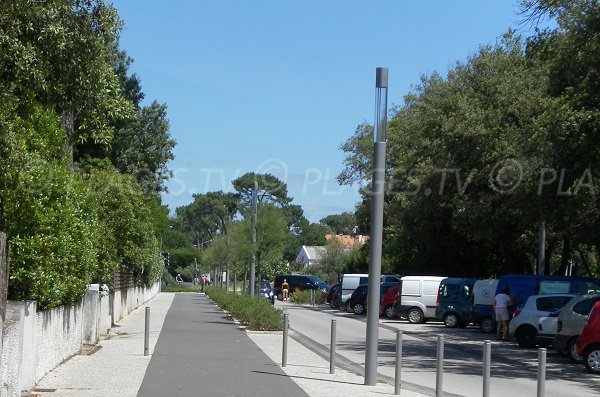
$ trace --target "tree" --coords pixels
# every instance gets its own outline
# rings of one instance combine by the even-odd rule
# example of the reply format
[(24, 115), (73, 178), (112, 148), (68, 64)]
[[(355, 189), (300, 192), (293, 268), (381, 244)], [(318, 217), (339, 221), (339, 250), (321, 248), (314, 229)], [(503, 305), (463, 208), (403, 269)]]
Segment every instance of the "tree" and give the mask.
[(258, 183), (257, 198), (258, 203), (268, 203), (280, 206), (287, 206), (293, 199), (287, 196), (287, 185), (276, 177), (270, 174), (256, 174), (252, 172), (243, 175), (232, 182), (234, 189), (238, 192), (243, 205), (249, 209), (252, 205), (252, 198), (254, 190), (254, 183)]
[(0, 3), (0, 68), (3, 72), (0, 76), (2, 88), (17, 96), (22, 104), (35, 98), (45, 105), (52, 108), (60, 115), (66, 135), (65, 146), (71, 154), (73, 145), (90, 140), (96, 142), (109, 143), (113, 133), (111, 125), (115, 120), (130, 117), (133, 107), (122, 95), (111, 60), (113, 48), (121, 23), (114, 8), (105, 4), (102, 0), (74, 0), (68, 1), (50, 0), (42, 2), (33, 2), (23, 7), (20, 1), (9, 0)]
[(331, 239), (326, 244), (319, 263), (319, 267), (322, 267), (324, 272), (330, 275), (335, 275), (335, 280), (341, 280), (342, 275), (346, 269), (346, 265), (345, 261), (349, 251), (336, 239)]
[(110, 157), (114, 165), (119, 171), (135, 176), (137, 180), (145, 189), (149, 193), (153, 195), (165, 190), (164, 183), (172, 174), (167, 167), (167, 162), (174, 158), (172, 151), (176, 143), (169, 135), (169, 126), (166, 116), (166, 105), (162, 105), (154, 101), (150, 106), (139, 109), (132, 120), (121, 128), (117, 130), (111, 143)]
[(98, 256), (103, 229), (98, 216), (94, 196), (89, 192), (81, 175), (72, 173), (68, 165), (68, 157), (63, 148), (64, 134), (57, 116), (51, 111), (40, 106), (30, 106), (24, 118), (3, 112), (6, 108), (0, 103), (0, 111), (3, 121), (0, 133), (0, 228), (7, 232), (11, 246), (11, 270), (8, 297), (15, 300), (36, 300), (42, 309), (75, 302), (82, 296), (91, 282), (98, 281), (101, 268)]
[(355, 215), (349, 212), (343, 212), (342, 214), (336, 215), (330, 215), (320, 220), (320, 223), (329, 227), (334, 234), (349, 235), (354, 235), (357, 227), (357, 223)]

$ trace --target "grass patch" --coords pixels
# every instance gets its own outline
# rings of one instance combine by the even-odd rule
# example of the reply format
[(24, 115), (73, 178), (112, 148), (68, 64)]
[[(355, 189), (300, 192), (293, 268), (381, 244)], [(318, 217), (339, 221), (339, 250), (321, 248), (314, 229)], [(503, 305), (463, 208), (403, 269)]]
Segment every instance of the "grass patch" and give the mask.
[[(300, 304), (311, 304), (311, 290), (302, 290), (304, 291), (295, 290), (293, 294), (290, 295), (289, 300), (292, 302)], [(315, 303), (317, 305), (326, 303), (327, 294), (319, 290), (312, 290), (314, 295)]]
[(206, 294), (222, 309), (227, 311), (233, 317), (250, 330), (265, 331), (281, 331), (283, 328), (283, 319), (282, 312), (274, 307), (269, 301), (262, 299), (251, 299), (248, 294), (237, 295), (214, 286), (206, 288)]

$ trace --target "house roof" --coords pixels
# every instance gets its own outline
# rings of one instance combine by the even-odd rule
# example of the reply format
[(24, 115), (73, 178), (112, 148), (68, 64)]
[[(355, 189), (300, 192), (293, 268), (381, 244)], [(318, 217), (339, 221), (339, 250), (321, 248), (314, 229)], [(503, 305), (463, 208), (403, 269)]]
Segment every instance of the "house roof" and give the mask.
[(340, 242), (343, 246), (347, 248), (351, 248), (356, 245), (364, 244), (369, 238), (368, 236), (359, 235), (355, 236), (347, 235), (342, 235), (326, 234), (326, 240), (330, 240), (334, 239)]
[(307, 257), (311, 260), (319, 260), (321, 257), (324, 250), (324, 246), (303, 246), (302, 249), (304, 249), (307, 255)]

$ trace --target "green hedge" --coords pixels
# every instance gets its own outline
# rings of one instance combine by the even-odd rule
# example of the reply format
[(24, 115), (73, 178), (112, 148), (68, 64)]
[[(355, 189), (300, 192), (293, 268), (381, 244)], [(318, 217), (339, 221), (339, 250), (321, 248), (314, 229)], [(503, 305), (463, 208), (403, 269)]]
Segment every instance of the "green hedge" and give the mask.
[[(300, 304), (311, 304), (311, 290), (306, 290), (300, 291), (296, 290), (293, 294), (290, 295), (289, 300), (292, 302)], [(315, 304), (322, 304), (326, 303), (327, 294), (321, 291), (317, 291), (313, 290), (313, 293), (315, 297)]]
[(275, 308), (269, 301), (262, 299), (251, 299), (249, 295), (237, 295), (231, 292), (228, 292), (218, 287), (206, 287), (206, 294), (222, 309), (228, 312), (234, 318), (251, 330), (270, 331), (281, 331), (283, 328), (283, 319), (281, 311)]

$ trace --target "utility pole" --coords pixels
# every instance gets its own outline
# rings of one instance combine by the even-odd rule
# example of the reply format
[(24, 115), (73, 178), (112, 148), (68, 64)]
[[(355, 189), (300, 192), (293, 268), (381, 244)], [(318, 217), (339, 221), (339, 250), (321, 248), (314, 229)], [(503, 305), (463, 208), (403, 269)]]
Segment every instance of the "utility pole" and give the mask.
[(378, 347), (379, 309), (382, 247), (385, 168), (386, 146), (388, 68), (376, 68), (376, 103), (374, 141), (374, 148), (372, 186), (371, 235), (369, 250), (369, 268), (367, 310), (366, 350), (365, 354), (365, 385), (375, 386), (377, 382), (377, 367)]
[(253, 299), (255, 295), (254, 289), (255, 285), (256, 258), (257, 247), (256, 240), (257, 209), (257, 198), (258, 184), (255, 179), (254, 183), (252, 195), (252, 258), (250, 276), (250, 295)]

